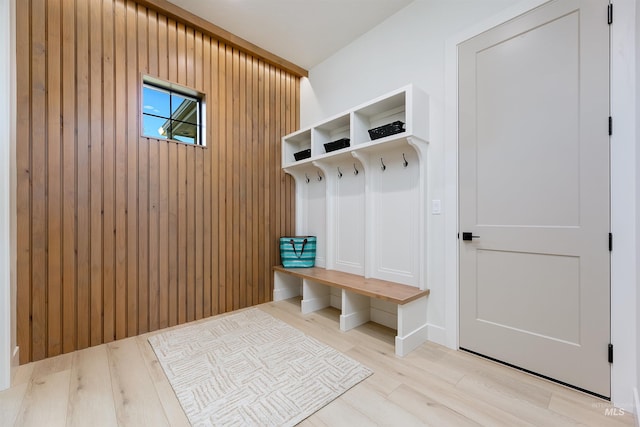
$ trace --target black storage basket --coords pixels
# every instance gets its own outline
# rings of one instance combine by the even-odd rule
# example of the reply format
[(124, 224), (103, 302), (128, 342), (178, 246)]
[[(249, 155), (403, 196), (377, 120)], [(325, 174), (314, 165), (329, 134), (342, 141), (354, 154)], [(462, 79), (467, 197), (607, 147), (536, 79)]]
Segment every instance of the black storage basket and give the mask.
[(305, 150), (304, 150), (294, 153), (294, 157), (296, 161), (298, 161), (309, 158), (311, 155), (311, 149), (307, 149)]
[(348, 138), (343, 138), (338, 140), (330, 142), (324, 144), (325, 150), (327, 153), (348, 147), (350, 146), (350, 139)]
[(404, 132), (405, 128), (404, 127), (404, 123), (401, 121), (397, 121), (378, 127), (368, 130), (371, 140), (375, 140), (391, 135), (399, 133)]

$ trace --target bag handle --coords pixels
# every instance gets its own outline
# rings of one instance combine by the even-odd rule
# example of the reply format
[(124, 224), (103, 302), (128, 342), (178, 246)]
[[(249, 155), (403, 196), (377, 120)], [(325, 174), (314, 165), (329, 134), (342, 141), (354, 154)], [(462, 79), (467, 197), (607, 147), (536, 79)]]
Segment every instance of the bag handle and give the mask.
[(290, 243), (293, 249), (294, 253), (298, 259), (300, 259), (304, 252), (305, 247), (307, 243), (307, 239), (306, 237), (303, 241), (301, 251), (299, 256), (298, 254), (295, 245), (294, 239), (290, 239)]

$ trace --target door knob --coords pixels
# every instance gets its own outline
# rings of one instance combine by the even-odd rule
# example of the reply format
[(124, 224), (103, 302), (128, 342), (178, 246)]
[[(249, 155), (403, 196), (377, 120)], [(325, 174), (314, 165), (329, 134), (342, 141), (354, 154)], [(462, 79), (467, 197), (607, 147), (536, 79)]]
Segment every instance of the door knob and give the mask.
[(479, 238), (480, 236), (471, 235), (473, 234), (470, 232), (463, 232), (462, 235), (462, 240), (465, 241), (470, 241), (474, 238)]

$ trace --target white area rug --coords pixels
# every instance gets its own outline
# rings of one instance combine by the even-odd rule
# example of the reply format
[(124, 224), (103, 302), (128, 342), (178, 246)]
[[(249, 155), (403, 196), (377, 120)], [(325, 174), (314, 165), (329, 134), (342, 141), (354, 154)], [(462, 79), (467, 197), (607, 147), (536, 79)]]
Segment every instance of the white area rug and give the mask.
[(370, 375), (372, 371), (352, 359), (304, 334), (298, 330), (258, 309), (250, 309), (151, 336), (149, 340), (191, 424), (195, 426), (291, 426), (300, 422)]

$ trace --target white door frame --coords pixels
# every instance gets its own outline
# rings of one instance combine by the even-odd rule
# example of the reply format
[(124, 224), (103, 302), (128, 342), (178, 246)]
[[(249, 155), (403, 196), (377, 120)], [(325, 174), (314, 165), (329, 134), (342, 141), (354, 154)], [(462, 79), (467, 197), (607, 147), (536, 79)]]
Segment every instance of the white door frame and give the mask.
[[(638, 282), (637, 246), (640, 241), (640, 224), (635, 224), (638, 208), (637, 179), (636, 173), (640, 173), (639, 159), (640, 151), (636, 152), (635, 143), (638, 137), (635, 125), (637, 104), (636, 85), (636, 11), (635, 0), (615, 0), (614, 23), (611, 29), (612, 44), (611, 57), (611, 108), (614, 119), (614, 131), (611, 140), (611, 219), (614, 238), (614, 250), (611, 257), (611, 307), (611, 339), (614, 346), (614, 362), (611, 373), (611, 400), (613, 404), (628, 411), (634, 411), (634, 388), (637, 388), (639, 349), (638, 336), (638, 298), (636, 286)], [(525, 0), (499, 14), (447, 40), (445, 52), (445, 210), (448, 214), (445, 218), (445, 314), (446, 346), (458, 349), (459, 315), (458, 299), (459, 287), (458, 270), (459, 266), (458, 241), (455, 237), (458, 232), (458, 98), (457, 87), (458, 83), (457, 46), (461, 43), (547, 2), (549, 0)], [(603, 12), (603, 20), (606, 16), (606, 8)]]
[(10, 386), (13, 367), (17, 366), (18, 358), (16, 343), (16, 270), (15, 221), (16, 217), (15, 200), (15, 175), (16, 171), (15, 158), (16, 99), (15, 94), (15, 0), (0, 0), (0, 391)]

